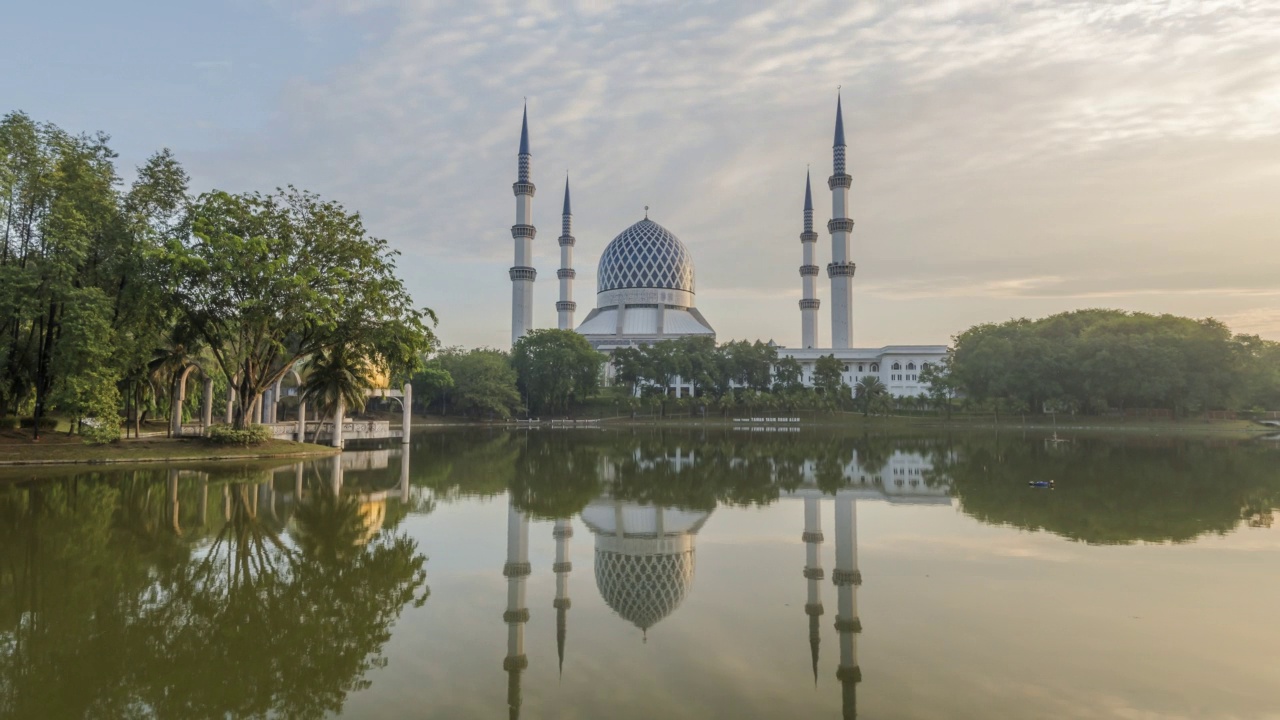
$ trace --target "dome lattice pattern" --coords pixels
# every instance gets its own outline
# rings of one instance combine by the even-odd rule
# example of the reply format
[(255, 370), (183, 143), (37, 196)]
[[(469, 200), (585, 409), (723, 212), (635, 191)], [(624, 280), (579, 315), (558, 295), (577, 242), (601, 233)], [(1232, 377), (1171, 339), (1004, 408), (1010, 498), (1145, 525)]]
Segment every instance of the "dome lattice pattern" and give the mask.
[(675, 610), (682, 602), (692, 585), (694, 566), (693, 551), (669, 554), (633, 555), (597, 550), (595, 557), (595, 573), (597, 588), (608, 605), (620, 616), (643, 630), (647, 630)]
[(630, 226), (611, 241), (602, 254), (598, 269), (598, 293), (619, 289), (646, 288), (661, 288), (694, 292), (694, 268), (691, 254), (678, 238), (660, 225), (647, 218)]

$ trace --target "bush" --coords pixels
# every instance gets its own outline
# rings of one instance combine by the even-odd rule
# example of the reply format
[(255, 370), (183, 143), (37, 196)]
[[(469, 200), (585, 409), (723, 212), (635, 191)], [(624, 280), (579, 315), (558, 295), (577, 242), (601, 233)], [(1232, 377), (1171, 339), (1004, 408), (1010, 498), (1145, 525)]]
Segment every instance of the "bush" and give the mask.
[(233, 425), (220, 424), (209, 427), (207, 438), (212, 444), (250, 446), (260, 444), (272, 439), (271, 429), (263, 425), (249, 425), (242, 429), (236, 429)]
[(19, 419), (15, 417), (0, 417), (0, 430), (11, 430), (19, 428)]
[[(57, 418), (46, 417), (40, 418), (39, 429), (43, 431), (53, 431), (57, 430), (58, 423)], [(20, 427), (24, 429), (32, 429), (36, 426), (35, 418), (31, 417), (23, 417), (19, 422)]]

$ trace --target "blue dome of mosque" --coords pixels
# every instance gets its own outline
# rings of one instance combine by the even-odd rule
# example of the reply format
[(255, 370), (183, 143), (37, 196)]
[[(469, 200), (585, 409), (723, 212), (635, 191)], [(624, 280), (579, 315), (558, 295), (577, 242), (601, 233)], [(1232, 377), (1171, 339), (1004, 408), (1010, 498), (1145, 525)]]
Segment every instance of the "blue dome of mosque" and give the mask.
[(682, 242), (667, 229), (646, 217), (623, 231), (608, 244), (600, 258), (598, 270), (598, 294), (612, 290), (658, 288), (694, 292), (694, 267), (691, 254)]

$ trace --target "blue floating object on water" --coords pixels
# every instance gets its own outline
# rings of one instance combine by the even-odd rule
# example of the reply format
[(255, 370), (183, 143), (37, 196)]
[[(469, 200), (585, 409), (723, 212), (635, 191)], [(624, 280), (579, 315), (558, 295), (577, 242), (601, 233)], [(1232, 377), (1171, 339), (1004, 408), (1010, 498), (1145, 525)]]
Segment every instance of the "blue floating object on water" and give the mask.
[(1047, 481), (1029, 481), (1028, 485), (1035, 488), (1047, 488), (1051, 489), (1055, 487), (1055, 483), (1052, 479)]

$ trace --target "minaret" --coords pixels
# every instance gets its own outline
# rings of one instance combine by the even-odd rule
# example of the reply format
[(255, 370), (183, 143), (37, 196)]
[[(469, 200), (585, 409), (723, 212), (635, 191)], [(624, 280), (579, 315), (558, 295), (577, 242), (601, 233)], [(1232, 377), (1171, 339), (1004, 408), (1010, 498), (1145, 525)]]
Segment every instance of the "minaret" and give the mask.
[(503, 663), (503, 669), (508, 675), (508, 695), (509, 715), (512, 720), (518, 719), (521, 703), (520, 681), (522, 672), (528, 667), (528, 661), (523, 649), (524, 637), (524, 627), (530, 618), (525, 599), (525, 582), (531, 570), (528, 560), (528, 522), (526, 516), (516, 508), (513, 499), (509, 507), (507, 537), (507, 561), (503, 568), (503, 574), (508, 580), (508, 603), (503, 618), (508, 627), (508, 651)]
[(566, 176), (562, 222), (562, 234), (558, 239), (561, 251), (561, 266), (557, 274), (560, 290), (560, 299), (556, 304), (559, 330), (573, 330), (576, 304), (573, 300), (573, 281), (576, 275), (573, 265), (573, 249), (576, 241), (571, 232), (572, 218), (568, 177)]
[(829, 186), (832, 192), (832, 217), (827, 226), (832, 239), (832, 262), (828, 264), (827, 269), (831, 284), (832, 347), (838, 349), (851, 347), (852, 327), (852, 281), (856, 266), (851, 260), (851, 248), (850, 237), (854, 222), (849, 217), (848, 197), (852, 177), (846, 173), (846, 148), (842, 116), (841, 102), (838, 96), (833, 152), (833, 173), (829, 180)]
[(819, 618), (824, 612), (821, 596), (820, 582), (824, 577), (821, 559), (820, 547), (824, 539), (821, 529), (821, 499), (816, 497), (804, 497), (804, 510), (805, 524), (802, 539), (806, 546), (806, 564), (804, 570), (804, 576), (807, 581), (808, 591), (805, 613), (809, 618), (809, 637), (815, 684), (817, 683), (820, 635)]
[(532, 202), (536, 189), (530, 178), (531, 154), (528, 144), (527, 105), (524, 111), (518, 159), (518, 181), (512, 185), (516, 200), (516, 223), (511, 229), (514, 245), (514, 264), (509, 271), (513, 287), (512, 300), (512, 344), (532, 329), (533, 285), (536, 278), (536, 270), (532, 266), (532, 242), (536, 234), (536, 229), (532, 223)]
[(557, 648), (560, 670), (562, 674), (563, 667), (565, 643), (567, 632), (567, 611), (572, 607), (568, 592), (568, 580), (572, 565), (568, 558), (568, 541), (573, 535), (572, 522), (568, 518), (555, 521), (553, 536), (556, 542), (556, 558), (553, 568), (556, 578), (556, 596), (552, 604), (557, 613)]
[(800, 237), (802, 244), (803, 263), (800, 267), (800, 274), (802, 278), (802, 298), (799, 302), (802, 318), (802, 348), (811, 348), (818, 345), (817, 333), (818, 311), (820, 300), (816, 298), (816, 279), (820, 269), (815, 263), (815, 248), (818, 237), (813, 228), (813, 206), (809, 173), (806, 171), (806, 185), (804, 207), (804, 229)]
[(862, 629), (857, 610), (857, 587), (861, 585), (862, 578), (857, 566), (857, 533), (855, 500), (850, 494), (836, 497), (835, 517), (836, 533), (836, 567), (833, 573), (833, 583), (837, 586), (838, 606), (835, 628), (839, 634), (840, 652), (840, 662), (837, 672), (837, 678), (842, 685), (843, 717), (847, 719), (856, 718), (856, 686), (861, 680), (861, 673), (857, 658), (857, 635)]

